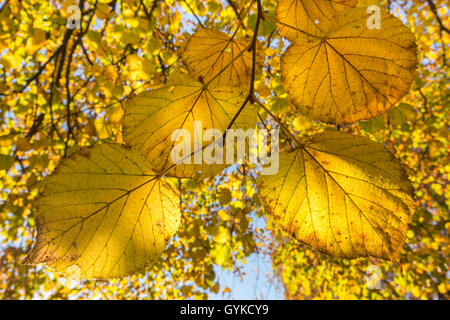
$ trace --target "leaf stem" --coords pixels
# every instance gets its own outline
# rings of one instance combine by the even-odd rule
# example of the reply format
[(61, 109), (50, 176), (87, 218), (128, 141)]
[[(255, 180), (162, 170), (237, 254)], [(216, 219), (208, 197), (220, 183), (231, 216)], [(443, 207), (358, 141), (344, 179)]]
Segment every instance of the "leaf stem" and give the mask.
[(228, 126), (223, 136), (222, 140), (224, 141), (226, 137), (228, 130), (231, 128), (238, 117), (247, 104), (248, 103), (255, 103), (254, 89), (254, 85), (256, 74), (256, 60), (257, 40), (259, 29), (261, 19), (263, 13), (262, 9), (261, 0), (256, 0), (257, 6), (257, 18), (254, 30), (253, 38), (249, 47), (247, 50), (252, 52), (252, 67), (250, 84), (248, 93), (246, 98), (237, 112)]

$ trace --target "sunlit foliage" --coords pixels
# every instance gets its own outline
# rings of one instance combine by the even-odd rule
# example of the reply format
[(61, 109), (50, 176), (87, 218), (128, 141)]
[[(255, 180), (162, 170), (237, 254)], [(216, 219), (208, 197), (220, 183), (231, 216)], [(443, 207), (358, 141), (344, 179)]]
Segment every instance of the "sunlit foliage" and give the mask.
[[(448, 229), (448, 171), (448, 57), (449, 15), (444, 1), (382, 1), (383, 14), (390, 31), (387, 35), (374, 30), (370, 46), (345, 44), (342, 37), (354, 37), (353, 30), (359, 30), (364, 6), (378, 1), (355, 1), (320, 1), (335, 18), (328, 26), (321, 15), (300, 24), (281, 14), (286, 3), (303, 2), (308, 9), (313, 1), (281, 0), (277, 11), (277, 1), (123, 0), (81, 0), (81, 29), (66, 28), (74, 1), (3, 0), (0, 4), (0, 178), (0, 249), (0, 298), (206, 298), (212, 294), (229, 292), (215, 274), (220, 267), (243, 277), (242, 267), (250, 255), (265, 255), (273, 260), (273, 279), (282, 283), (287, 298), (448, 298)], [(256, 187), (257, 170), (246, 163), (221, 172), (222, 166), (198, 177), (190, 166), (173, 167), (157, 156), (171, 149), (163, 137), (183, 124), (170, 124), (161, 135), (149, 133), (144, 141), (137, 117), (143, 114), (153, 126), (160, 107), (153, 102), (164, 98), (175, 115), (193, 111), (201, 119), (223, 112), (208, 125), (225, 129), (241, 105), (246, 105), (236, 123), (269, 128), (283, 127), (283, 149), (294, 149), (325, 128), (364, 141), (368, 153), (382, 149), (384, 162), (374, 171), (386, 169), (378, 184), (384, 191), (393, 185), (401, 191), (380, 193), (386, 198), (372, 201), (388, 205), (398, 216), (377, 210), (378, 216), (397, 221), (383, 226), (372, 250), (333, 249), (327, 239), (314, 242), (309, 234), (296, 230), (295, 238), (322, 251), (344, 257), (375, 256), (394, 260), (390, 262), (374, 258), (344, 259), (322, 254), (289, 238), (285, 227), (263, 209), (264, 190)], [(122, 264), (104, 258), (108, 270), (87, 271), (88, 256), (74, 268), (70, 262), (81, 255), (72, 241), (64, 243), (57, 261), (39, 251), (39, 239), (27, 262), (46, 262), (50, 267), (78, 278), (107, 278), (142, 271), (122, 279), (73, 282), (48, 268), (20, 264), (33, 245), (36, 227), (41, 235), (54, 211), (48, 209), (56, 202), (67, 206), (61, 192), (78, 192), (80, 202), (115, 196), (125, 199), (143, 185), (150, 190), (140, 190), (131, 206), (121, 202), (121, 209), (133, 214), (145, 207), (144, 217), (169, 213), (154, 221), (142, 220), (141, 226), (154, 227), (158, 234), (142, 231), (140, 237), (153, 247), (129, 248), (135, 264)], [(326, 153), (340, 152), (337, 145), (322, 145), (303, 143), (293, 154), (302, 154), (304, 166), (323, 161), (321, 171), (354, 171), (354, 164), (338, 158), (342, 165), (331, 168)], [(370, 290), (365, 283), (366, 269), (373, 264), (381, 269), (381, 289)], [(134, 226), (108, 212), (109, 206), (92, 209), (123, 225), (119, 232), (135, 234)], [(113, 190), (90, 194), (81, 181), (82, 174), (106, 176), (86, 179), (92, 189), (110, 185)], [(318, 47), (315, 57), (296, 63), (307, 45)], [(389, 46), (378, 52), (380, 38), (389, 38), (403, 49), (398, 51)], [(355, 64), (360, 66), (334, 84), (332, 78)], [(416, 193), (412, 203), (406, 172)], [(199, 100), (203, 109), (185, 111)], [(372, 55), (367, 59), (348, 58), (356, 54)], [(255, 222), (268, 218), (264, 231)], [(145, 200), (150, 193), (152, 200), (166, 198), (157, 204)], [(71, 220), (77, 211), (62, 212)], [(159, 171), (170, 177), (160, 181)], [(369, 172), (364, 162), (358, 170)], [(332, 63), (328, 51), (335, 49)], [(110, 166), (109, 159), (122, 165)], [(206, 56), (208, 46), (216, 48)], [(178, 96), (186, 101), (174, 103)], [(323, 61), (316, 67), (315, 58)], [(355, 80), (359, 73), (361, 86)], [(111, 175), (122, 177), (113, 181)], [(419, 63), (416, 73), (416, 53)]]

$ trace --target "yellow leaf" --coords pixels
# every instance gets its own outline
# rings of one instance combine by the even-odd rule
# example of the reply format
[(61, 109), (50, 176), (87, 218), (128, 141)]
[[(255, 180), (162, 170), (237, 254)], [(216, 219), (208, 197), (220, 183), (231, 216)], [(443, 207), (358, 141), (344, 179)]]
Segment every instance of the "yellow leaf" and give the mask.
[(414, 107), (411, 105), (403, 103), (401, 103), (397, 106), (396, 106), (389, 110), (388, 116), (390, 125), (395, 127), (396, 126), (401, 126), (409, 121), (414, 122), (417, 116), (417, 114)]
[(332, 1), (326, 0), (279, 0), (277, 7), (277, 19), (279, 23), (279, 31), (281, 35), (291, 41), (293, 41), (304, 32), (315, 35), (322, 35), (326, 33), (333, 24), (333, 22), (338, 12), (356, 6), (358, 0), (336, 0)]
[(212, 234), (213, 238), (214, 241), (218, 243), (223, 244), (230, 241), (231, 235), (229, 229), (225, 227), (221, 226), (216, 226), (218, 227), (215, 227)]
[(95, 15), (98, 19), (103, 20), (105, 20), (108, 16), (110, 12), (110, 8), (108, 4), (104, 3), (98, 3), (96, 8)]
[(33, 53), (37, 50), (43, 45), (46, 40), (46, 34), (42, 29), (36, 28), (33, 32), (33, 36), (27, 40), (26, 46), (28, 54), (29, 53)]
[(404, 171), (401, 166), (385, 148), (367, 138), (330, 130), (315, 136), (291, 153), (280, 154), (280, 167), (277, 176), (259, 176), (260, 195), (269, 213), (282, 228), (298, 240), (322, 252), (338, 257), (353, 258), (363, 256), (373, 256), (397, 261), (406, 236), (407, 226), (410, 219), (413, 202), (411, 198), (412, 189)]
[(412, 290), (411, 291), (414, 296), (418, 298), (421, 296), (421, 291), (419, 287), (418, 286), (414, 286)]
[(444, 284), (446, 283), (441, 283), (440, 285), (439, 283), (438, 289), (441, 294), (445, 294), (448, 293), (448, 289), (450, 289), (450, 287), (449, 285), (447, 289), (447, 286)]
[(335, 25), (331, 27), (323, 36), (311, 36), (300, 34), (282, 57), (281, 64), (283, 83), (290, 94), (291, 101), (298, 107), (301, 113), (313, 119), (335, 123), (352, 123), (356, 121), (372, 118), (384, 113), (394, 105), (407, 93), (414, 78), (417, 61), (414, 34), (397, 18), (386, 12), (381, 13), (381, 29), (368, 29), (366, 24), (368, 19), (365, 9), (353, 8), (340, 14)]
[(226, 261), (230, 259), (231, 255), (231, 251), (229, 246), (225, 245), (222, 245), (215, 247), (210, 253), (212, 257), (213, 257), (216, 264), (221, 266), (225, 264)]
[(137, 45), (141, 40), (141, 39), (137, 33), (130, 30), (125, 30), (120, 33), (120, 41), (123, 42), (124, 45), (128, 44)]
[(219, 202), (221, 206), (227, 206), (230, 202), (232, 200), (232, 196), (230, 190), (227, 188), (223, 188), (219, 191), (218, 198)]
[(378, 0), (359, 0), (357, 5), (358, 7), (362, 7), (366, 8), (371, 5), (380, 5), (380, 1)]
[[(188, 140), (177, 129), (186, 130), (191, 143), (186, 143), (189, 150), (183, 156), (189, 156), (192, 152), (200, 150), (199, 144), (195, 144), (196, 137), (203, 136), (208, 129), (216, 129), (223, 134), (231, 122), (245, 98), (240, 92), (230, 88), (206, 88), (199, 82), (194, 80), (185, 74), (176, 73), (166, 86), (158, 89), (144, 92), (135, 97), (124, 106), (124, 139), (130, 145), (137, 148), (149, 161), (156, 172), (160, 172), (173, 165), (172, 156), (172, 148)], [(166, 174), (180, 178), (193, 178), (198, 171), (202, 171), (202, 177), (215, 175), (226, 167), (226, 164), (208, 164), (203, 161), (194, 165), (196, 159), (192, 156), (189, 164), (183, 162)], [(233, 128), (243, 129), (254, 128), (256, 121), (256, 108), (252, 105), (247, 105), (234, 123)], [(216, 141), (216, 136), (200, 142), (202, 147), (209, 145), (212, 141)], [(202, 128), (195, 127), (195, 121), (201, 121)], [(222, 134), (218, 140), (222, 142)]]
[(84, 148), (62, 161), (54, 173), (47, 179), (42, 196), (38, 199), (36, 216), (38, 232), (35, 245), (23, 262), (33, 264), (43, 263), (51, 268), (75, 278), (87, 279), (120, 277), (142, 270), (151, 264), (165, 248), (168, 241), (178, 228), (180, 218), (179, 197), (167, 183), (155, 177), (145, 160), (138, 152), (118, 144), (97, 145), (91, 149)]
[(115, 124), (116, 124), (120, 123), (123, 117), (123, 110), (120, 104), (115, 104), (106, 109), (106, 114), (109, 120), (110, 121)]
[(86, 132), (89, 136), (93, 136), (97, 135), (97, 130), (95, 125), (95, 121), (93, 119), (89, 118), (86, 121), (86, 127), (85, 125)]
[(408, 230), (406, 234), (408, 238), (413, 239), (415, 236), (413, 231), (412, 230)]
[(27, 138), (23, 137), (18, 137), (16, 142), (15, 142), (17, 150), (20, 151), (27, 151), (33, 148), (32, 147), (32, 146)]
[(271, 91), (269, 87), (263, 82), (260, 82), (257, 87), (257, 91), (259, 96), (264, 97), (269, 97), (271, 95)]
[(218, 214), (219, 218), (223, 221), (228, 221), (232, 218), (230, 216), (225, 210), (221, 209), (222, 210), (219, 210), (217, 214)]
[(3, 66), (4, 70), (8, 70), (13, 67), (13, 65), (11, 57), (4, 55), (0, 58), (0, 64)]
[[(220, 31), (202, 28), (191, 37), (186, 46), (186, 49), (182, 57), (184, 62), (187, 66), (190, 73), (194, 78), (199, 79), (205, 84), (211, 81), (211, 86), (239, 86), (248, 90), (250, 82), (252, 70), (252, 52), (247, 50), (251, 43), (251, 39), (235, 39)], [(261, 44), (257, 41), (256, 74), (260, 71), (264, 60)]]
[(143, 65), (142, 64), (142, 58), (140, 57), (136, 54), (130, 54), (127, 58), (127, 65), (130, 69), (131, 70), (137, 70), (142, 69)]
[(312, 128), (313, 124), (310, 119), (301, 115), (299, 115), (294, 119), (293, 124), (292, 124), (295, 130), (300, 131), (306, 131)]
[(443, 193), (442, 185), (437, 183), (432, 183), (431, 185), (431, 189), (437, 194), (442, 197)]
[[(118, 73), (116, 67), (113, 66), (113, 65), (109, 65), (105, 67), (104, 66), (103, 73), (106, 79), (112, 82), (114, 82), (116, 81), (118, 77)], [(128, 64), (128, 61), (127, 62)]]
[(96, 119), (95, 118), (95, 122), (94, 122), (97, 135), (100, 139), (105, 139), (109, 138), (110, 134), (111, 134), (110, 129), (110, 128), (106, 122), (104, 117)]
[(6, 155), (0, 154), (0, 170), (8, 170), (14, 163), (14, 159), (12, 156), (8, 155)]

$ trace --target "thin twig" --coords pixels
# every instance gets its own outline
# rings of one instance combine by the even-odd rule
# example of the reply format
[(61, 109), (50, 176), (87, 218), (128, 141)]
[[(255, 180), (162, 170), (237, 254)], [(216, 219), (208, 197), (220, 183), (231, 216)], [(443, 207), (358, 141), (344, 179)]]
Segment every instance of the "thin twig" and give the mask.
[(236, 6), (233, 1), (234, 0), (226, 0), (229, 5), (230, 6), (231, 6), (239, 22), (243, 28), (245, 27), (244, 23)]
[(200, 25), (201, 25), (202, 28), (206, 28), (205, 27), (199, 18), (195, 13), (191, 7), (186, 0), (183, 0), (184, 2), (187, 6), (191, 12), (192, 14)]
[(260, 23), (262, 16), (262, 9), (261, 0), (256, 0), (258, 8), (258, 12), (253, 37), (250, 46), (247, 50), (252, 51), (252, 67), (251, 78), (250, 82), (249, 91), (246, 98), (242, 104), (238, 111), (233, 118), (223, 136), (223, 142), (225, 139), (228, 131), (233, 125), (237, 118), (245, 107), (249, 102), (253, 104), (255, 102), (254, 91), (254, 86), (256, 70), (256, 54), (257, 46), (256, 46), (259, 29)]

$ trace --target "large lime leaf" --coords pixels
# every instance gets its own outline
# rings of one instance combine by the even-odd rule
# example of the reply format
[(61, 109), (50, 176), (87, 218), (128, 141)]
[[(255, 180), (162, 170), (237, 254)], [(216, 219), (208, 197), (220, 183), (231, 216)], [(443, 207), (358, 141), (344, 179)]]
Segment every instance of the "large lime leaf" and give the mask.
[(401, 166), (385, 148), (365, 137), (360, 137), (336, 131), (327, 131), (315, 136), (293, 152), (280, 155), (280, 167), (277, 175), (259, 177), (259, 192), (265, 206), (275, 221), (285, 231), (301, 242), (309, 245), (318, 250), (337, 257), (353, 258), (363, 256), (373, 256), (387, 259), (398, 260), (401, 248), (404, 242), (413, 203), (411, 197), (412, 189), (404, 171)]
[[(172, 156), (172, 150), (176, 144), (180, 143), (182, 137), (175, 134), (175, 141), (171, 141), (174, 133), (177, 129), (185, 129), (191, 138), (191, 152), (201, 149), (195, 145), (195, 135), (203, 136), (208, 129), (215, 129), (224, 134), (245, 99), (244, 95), (237, 90), (229, 87), (208, 88), (185, 74), (174, 75), (169, 84), (159, 89), (147, 91), (136, 96), (125, 106), (124, 129), (125, 141), (132, 146), (137, 148), (149, 161), (156, 172), (160, 172), (171, 167), (174, 163)], [(166, 175), (182, 178), (192, 178), (200, 171), (203, 177), (215, 175), (225, 168), (228, 164), (210, 164), (204, 163), (194, 164), (195, 157), (191, 157), (191, 164), (180, 163)], [(248, 104), (234, 123), (231, 129), (246, 129), (255, 127), (257, 114), (254, 106)], [(208, 146), (213, 141), (222, 141), (222, 136), (219, 140), (207, 139), (202, 140), (202, 148)], [(195, 131), (195, 121), (201, 121), (202, 127)]]
[(386, 12), (381, 13), (381, 29), (367, 29), (367, 14), (364, 8), (353, 8), (339, 14), (334, 23), (323, 36), (312, 36), (299, 33), (294, 43), (290, 46), (282, 57), (281, 64), (283, 82), (293, 102), (303, 114), (317, 120), (334, 123), (350, 123), (375, 117), (385, 112), (398, 102), (408, 91), (415, 76), (415, 68), (417, 64), (416, 48), (414, 34), (397, 18)]
[(144, 159), (138, 152), (117, 144), (103, 144), (91, 148), (84, 148), (61, 162), (55, 172), (47, 179), (42, 196), (38, 199), (36, 216), (38, 232), (35, 246), (29, 253), (24, 262), (34, 264), (41, 263), (75, 278), (87, 279), (120, 277), (143, 270), (153, 262), (165, 248), (168, 240), (178, 229), (180, 218), (179, 196), (166, 182), (156, 178)]

